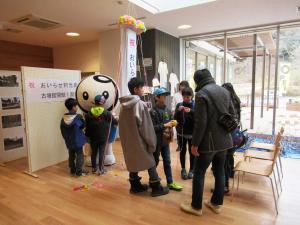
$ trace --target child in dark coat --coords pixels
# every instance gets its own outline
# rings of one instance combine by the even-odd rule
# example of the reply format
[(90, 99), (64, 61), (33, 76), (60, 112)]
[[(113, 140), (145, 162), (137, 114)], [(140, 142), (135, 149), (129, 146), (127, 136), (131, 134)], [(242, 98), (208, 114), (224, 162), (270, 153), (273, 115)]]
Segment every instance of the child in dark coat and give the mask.
[(170, 133), (175, 125), (172, 119), (172, 114), (165, 104), (166, 100), (166, 96), (170, 94), (165, 88), (157, 88), (154, 92), (156, 103), (150, 113), (153, 123), (154, 128), (157, 138), (157, 145), (155, 153), (154, 151), (154, 156), (157, 166), (158, 164), (160, 155), (162, 155), (163, 161), (164, 170), (166, 177), (169, 189), (179, 191), (180, 191), (184, 188), (173, 181), (171, 166), (171, 160), (169, 143), (166, 143), (164, 140), (166, 135), (165, 131), (169, 129)]
[(69, 154), (69, 166), (71, 175), (84, 176), (89, 172), (82, 170), (84, 161), (83, 150), (83, 146), (86, 142), (86, 139), (83, 130), (85, 126), (85, 123), (81, 115), (77, 113), (77, 102), (74, 98), (70, 98), (65, 101), (65, 105), (69, 112), (64, 115), (61, 121), (60, 127), (62, 135), (65, 141)]
[[(194, 156), (191, 152), (191, 143), (193, 131), (194, 119), (194, 103), (193, 98), (194, 94), (192, 88), (188, 87), (182, 90), (182, 94), (183, 98), (183, 102), (178, 103), (175, 110), (174, 119), (177, 120), (178, 124), (176, 127), (178, 144), (179, 144), (180, 154), (180, 161), (182, 169), (181, 172), (181, 176), (184, 180), (193, 178)], [(190, 157), (190, 166), (189, 173), (187, 174), (185, 166), (187, 146), (188, 143), (188, 150)]]
[[(103, 107), (106, 101), (105, 97), (101, 95), (97, 95), (94, 100), (95, 106), (91, 108), (90, 112), (86, 116), (86, 136), (90, 139), (90, 143), (92, 151), (91, 158), (92, 168), (92, 172), (98, 174), (98, 175), (106, 173), (106, 169), (104, 167), (104, 156), (106, 144), (107, 143), (111, 125), (117, 125), (118, 121), (114, 118), (112, 114)], [(98, 169), (97, 164), (96, 160), (98, 154)]]

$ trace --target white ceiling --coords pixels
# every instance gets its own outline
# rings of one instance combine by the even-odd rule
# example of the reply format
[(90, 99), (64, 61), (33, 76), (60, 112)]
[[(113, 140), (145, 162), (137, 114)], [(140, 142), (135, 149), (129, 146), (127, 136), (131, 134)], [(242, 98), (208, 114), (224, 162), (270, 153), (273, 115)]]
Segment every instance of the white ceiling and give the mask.
[(198, 5), (214, 1), (217, 1), (215, 0), (183, 0), (185, 1), (179, 0), (133, 0), (129, 0), (129, 2), (133, 3), (138, 6), (145, 9), (150, 12), (155, 14), (174, 10), (192, 6)]
[[(276, 22), (300, 19), (300, 13), (296, 12), (296, 7), (300, 5), (299, 0), (220, 0), (200, 5), (157, 14), (152, 14), (136, 6), (128, 6), (126, 0), (123, 0), (124, 4), (122, 5), (117, 4), (117, 0), (0, 0), (0, 22), (6, 22), (28, 14), (32, 14), (62, 23), (65, 26), (52, 30), (44, 31), (19, 25), (10, 26), (22, 30), (22, 33), (17, 34), (0, 31), (0, 40), (4, 40), (52, 47), (93, 40), (97, 40), (101, 31), (114, 28), (107, 25), (117, 21), (120, 15), (126, 14), (130, 14), (136, 17), (146, 16), (145, 22), (148, 27), (156, 28), (176, 36), (181, 36), (235, 28)], [(81, 33), (80, 37), (72, 38), (65, 36), (65, 33), (72, 31)], [(187, 30), (178, 30), (176, 26), (187, 24), (192, 25), (192, 28)]]

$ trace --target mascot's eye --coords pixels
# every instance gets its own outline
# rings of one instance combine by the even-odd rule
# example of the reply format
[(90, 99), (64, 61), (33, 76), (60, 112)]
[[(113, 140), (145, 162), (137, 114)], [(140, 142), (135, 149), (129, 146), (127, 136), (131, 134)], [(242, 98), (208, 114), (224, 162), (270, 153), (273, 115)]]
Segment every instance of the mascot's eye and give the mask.
[(89, 96), (89, 95), (86, 91), (84, 92), (83, 93), (83, 98), (84, 100), (88, 100)]
[(108, 99), (109, 97), (109, 93), (106, 91), (105, 91), (101, 94), (106, 98), (104, 99)]

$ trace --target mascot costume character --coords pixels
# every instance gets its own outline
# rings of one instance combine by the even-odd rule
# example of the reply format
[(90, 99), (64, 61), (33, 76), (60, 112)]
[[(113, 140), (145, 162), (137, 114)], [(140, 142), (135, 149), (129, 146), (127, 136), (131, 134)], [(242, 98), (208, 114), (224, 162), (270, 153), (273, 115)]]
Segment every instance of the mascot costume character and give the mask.
[[(114, 115), (114, 109), (116, 109), (119, 103), (118, 101), (119, 97), (119, 89), (116, 84), (114, 80), (108, 76), (104, 75), (91, 75), (82, 80), (79, 84), (76, 90), (76, 98), (78, 102), (79, 107), (84, 113), (88, 113), (88, 112), (94, 105), (94, 97), (100, 94), (106, 98), (106, 101), (104, 105), (105, 109), (112, 112)], [(112, 165), (116, 162), (114, 154), (113, 155), (112, 145), (115, 140), (116, 135), (117, 131), (117, 126), (111, 126), (110, 133), (107, 145), (106, 144), (105, 154), (104, 165)]]

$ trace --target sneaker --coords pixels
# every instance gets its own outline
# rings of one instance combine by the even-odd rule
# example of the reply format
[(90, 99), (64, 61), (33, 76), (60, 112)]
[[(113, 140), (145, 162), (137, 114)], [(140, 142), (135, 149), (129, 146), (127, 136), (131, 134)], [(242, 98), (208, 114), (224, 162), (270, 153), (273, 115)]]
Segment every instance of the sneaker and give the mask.
[(194, 171), (190, 170), (187, 176), (189, 180), (190, 179), (193, 179), (193, 172)]
[(89, 171), (88, 170), (84, 170), (83, 168), (82, 173), (89, 174)]
[(80, 176), (87, 176), (89, 172), (89, 171), (83, 169), (81, 170), (76, 172), (75, 175), (79, 177)]
[(82, 172), (80, 173), (76, 173), (76, 176), (79, 177), (84, 177), (88, 175), (88, 173)]
[(198, 210), (193, 208), (188, 200), (183, 202), (182, 202), (180, 206), (181, 210), (187, 213), (192, 214), (198, 216), (202, 216), (202, 209), (200, 209)]
[(101, 168), (103, 169), (99, 169), (97, 173), (97, 175), (103, 175), (107, 173), (107, 169), (105, 168)]
[(182, 169), (181, 172), (181, 177), (183, 180), (187, 180), (188, 178), (188, 176), (185, 169)]
[(222, 213), (221, 212), (221, 205), (215, 205), (210, 202), (210, 200), (208, 200), (204, 202), (205, 205), (215, 213), (218, 214)]
[(168, 186), (170, 190), (181, 191), (183, 189), (183, 185), (182, 187), (181, 185), (174, 182), (173, 182), (169, 184), (168, 185)]
[(92, 168), (92, 173), (95, 174), (97, 173), (97, 168)]

